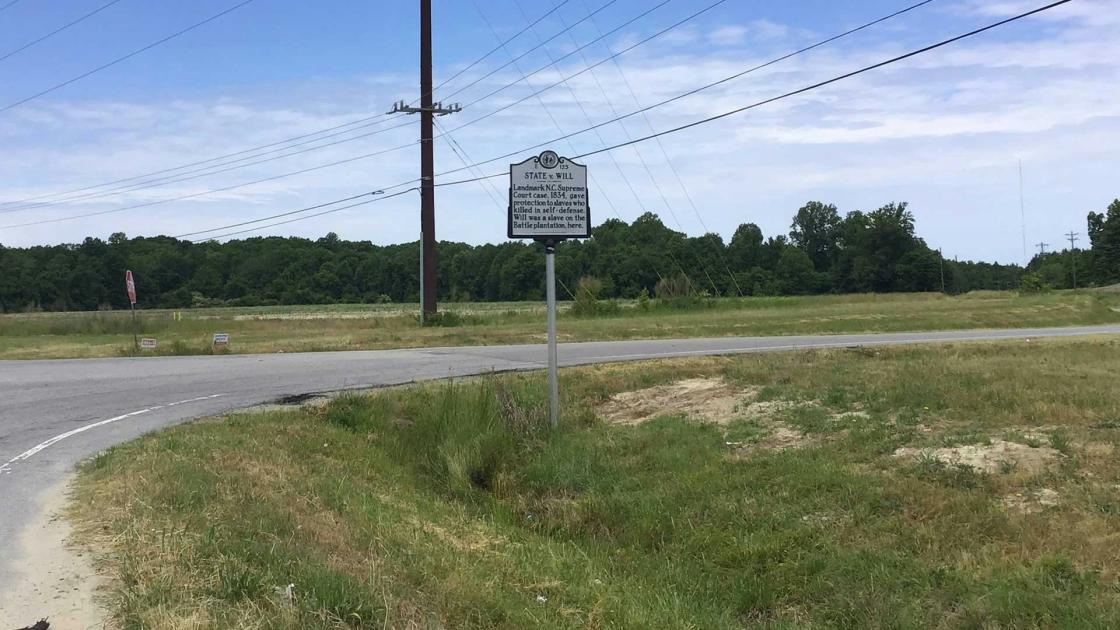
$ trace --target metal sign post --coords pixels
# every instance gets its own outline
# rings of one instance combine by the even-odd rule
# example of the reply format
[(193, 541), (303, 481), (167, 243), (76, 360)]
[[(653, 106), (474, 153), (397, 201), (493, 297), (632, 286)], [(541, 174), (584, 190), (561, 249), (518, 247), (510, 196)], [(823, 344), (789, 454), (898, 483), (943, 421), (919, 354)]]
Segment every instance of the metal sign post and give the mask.
[(546, 259), (546, 288), (547, 310), (548, 364), (549, 397), (550, 407), (550, 422), (554, 428), (558, 426), (559, 416), (558, 383), (558, 365), (557, 332), (556, 326), (557, 312), (555, 281), (555, 248), (553, 243), (545, 243)]
[(560, 241), (572, 238), (589, 238), (591, 227), (587, 185), (587, 167), (576, 163), (551, 151), (544, 151), (539, 155), (510, 166), (509, 212), (507, 234), (509, 238), (530, 238), (542, 243), (545, 249), (548, 344), (548, 371), (551, 425), (556, 428), (559, 422), (558, 354), (556, 325), (555, 248)]

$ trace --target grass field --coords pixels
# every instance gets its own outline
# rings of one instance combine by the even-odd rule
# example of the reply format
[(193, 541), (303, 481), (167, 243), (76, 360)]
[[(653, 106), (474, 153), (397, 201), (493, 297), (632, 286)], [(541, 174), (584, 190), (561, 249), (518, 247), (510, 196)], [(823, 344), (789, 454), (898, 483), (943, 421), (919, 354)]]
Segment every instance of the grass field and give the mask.
[[(1054, 326), (1120, 322), (1120, 294), (1059, 292), (1023, 297), (1011, 292), (982, 292), (953, 297), (936, 294), (864, 295), (726, 299), (714, 300), (705, 307), (678, 310), (655, 303), (645, 311), (633, 303), (623, 303), (616, 313), (594, 317), (580, 317), (561, 311), (560, 341), (900, 331), (975, 328)], [(220, 332), (231, 334), (230, 352), (253, 353), (370, 349), (543, 342), (544, 338), (544, 310), (540, 303), (445, 304), (452, 325), (418, 327), (413, 305), (342, 305), (291, 307), (200, 309), (179, 311), (182, 320), (175, 320), (175, 311), (142, 311), (141, 336), (156, 338), (159, 345), (152, 354), (202, 354), (211, 352), (212, 334)], [(118, 356), (132, 352), (132, 325), (128, 311), (117, 312), (0, 314), (0, 359), (64, 358)]]
[(547, 430), (541, 374), (509, 375), (352, 395), (318, 406), (224, 417), (170, 429), (104, 453), (82, 466), (71, 511), (81, 537), (106, 551), (102, 566), (114, 579), (110, 606), (122, 627), (199, 628), (552, 628), (1116, 628), (1120, 623), (1120, 338), (1092, 338), (822, 351), (638, 363), (564, 370), (562, 376), (565, 416), (560, 431)]

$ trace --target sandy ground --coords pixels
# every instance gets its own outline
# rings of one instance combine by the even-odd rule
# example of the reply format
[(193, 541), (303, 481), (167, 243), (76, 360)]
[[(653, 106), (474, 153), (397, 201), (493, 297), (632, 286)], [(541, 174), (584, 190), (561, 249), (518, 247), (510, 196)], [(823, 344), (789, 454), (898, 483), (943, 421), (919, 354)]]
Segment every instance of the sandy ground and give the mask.
[(0, 592), (0, 628), (15, 628), (29, 626), (43, 617), (49, 620), (52, 629), (69, 630), (104, 629), (104, 612), (95, 600), (95, 592), (99, 584), (89, 553), (71, 547), (69, 543), (71, 528), (61, 515), (66, 503), (71, 476), (44, 494), (44, 503), (39, 515), (24, 531), (20, 538), (20, 550), (16, 552), (19, 565), (28, 569), (16, 582)]

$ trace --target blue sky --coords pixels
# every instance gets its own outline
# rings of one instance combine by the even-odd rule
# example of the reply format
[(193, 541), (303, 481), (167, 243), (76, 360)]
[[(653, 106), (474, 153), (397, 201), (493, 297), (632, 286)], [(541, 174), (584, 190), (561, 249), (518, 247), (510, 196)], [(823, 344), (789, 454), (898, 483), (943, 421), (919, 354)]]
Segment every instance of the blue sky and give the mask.
[[(1022, 261), (1017, 161), (1024, 162), (1028, 243), (1060, 244), (1062, 232), (1085, 231), (1085, 215), (1120, 195), (1114, 174), (1120, 171), (1120, 37), (1120, 0), (1077, 0), (1053, 11), (883, 70), (641, 146), (589, 158), (596, 220), (655, 212), (671, 227), (694, 235), (713, 230), (728, 238), (740, 222), (757, 222), (767, 235), (786, 232), (795, 209), (812, 198), (837, 204), (843, 212), (909, 200), (922, 236), (949, 256), (1012, 262)], [(174, 167), (372, 116), (417, 95), (417, 2), (255, 0), (230, 14), (102, 72), (0, 114), (0, 201), (25, 199)], [(530, 78), (441, 120), (470, 162), (489, 159), (648, 105), (892, 12), (909, 2), (730, 1), (617, 59), (477, 123), (471, 121), (580, 70), (704, 7), (710, 0), (676, 0), (554, 66), (550, 62), (659, 3), (618, 0), (585, 23), (451, 99), (467, 104), (539, 68)], [(417, 138), (415, 125), (274, 161), (161, 186), (10, 213), (0, 206), (0, 226), (98, 212), (192, 194), (190, 199), (47, 225), (0, 229), (0, 244), (15, 245), (80, 241), (84, 236), (179, 234), (262, 217), (401, 182), (418, 175), (417, 146), (248, 187), (241, 184), (410, 143)], [(1020, 1), (937, 0), (902, 17), (701, 94), (553, 146), (568, 155), (684, 123), (821, 80), (1042, 4)], [(0, 63), (0, 108), (90, 69), (236, 4), (233, 0), (201, 0), (185, 3), (122, 0), (89, 19)], [(437, 84), (498, 44), (484, 18), (505, 39), (559, 2), (434, 0)], [(256, 232), (316, 237), (333, 230), (346, 238), (385, 243), (416, 239), (418, 197), (406, 196)], [(504, 238), (504, 181), (440, 188), (438, 234), (441, 239), (496, 243)], [(109, 0), (22, 0), (0, 14), (0, 56), (103, 4)], [(562, 8), (449, 84), (438, 96), (468, 84), (607, 2), (603, 0), (569, 0)], [(437, 172), (463, 166), (446, 139), (437, 142)], [(502, 170), (505, 160), (485, 167), (486, 174)]]

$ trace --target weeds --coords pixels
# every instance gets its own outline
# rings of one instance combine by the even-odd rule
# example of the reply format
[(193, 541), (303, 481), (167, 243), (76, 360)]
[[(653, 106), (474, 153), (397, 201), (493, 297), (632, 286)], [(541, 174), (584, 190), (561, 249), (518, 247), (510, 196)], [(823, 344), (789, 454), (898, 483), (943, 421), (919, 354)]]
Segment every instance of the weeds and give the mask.
[(950, 488), (965, 489), (985, 488), (989, 486), (989, 479), (987, 475), (966, 464), (948, 463), (928, 455), (923, 455), (916, 459), (910, 470), (912, 474), (928, 482)]
[[(1020, 298), (1011, 293), (986, 292), (949, 297), (938, 294), (916, 294), (725, 298), (706, 297), (700, 292), (672, 290), (655, 298), (639, 296), (636, 301), (600, 300), (560, 304), (562, 339), (579, 341), (699, 336), (801, 334), (1100, 324), (1120, 322), (1120, 295), (1103, 296), (1062, 292)], [(233, 351), (251, 353), (341, 350), (539, 342), (544, 324), (544, 303), (457, 303), (421, 327), (414, 314), (418, 305), (380, 304), (202, 308), (183, 310), (181, 320), (173, 316), (180, 311), (145, 310), (139, 313), (141, 336), (156, 337), (163, 348), (180, 339), (192, 348), (182, 354), (203, 354), (214, 332), (230, 333), (234, 341)], [(126, 311), (109, 312), (0, 314), (0, 358), (11, 359), (116, 356), (132, 339), (131, 321)]]
[[(1104, 450), (1082, 459), (1083, 474), (1040, 473), (1029, 477), (1009, 462), (991, 475), (928, 457), (911, 462), (891, 457), (896, 447), (982, 441), (1014, 433), (1027, 409), (1045, 415), (1052, 445), (1102, 443), (1087, 418), (1116, 417), (1120, 394), (1112, 385), (1120, 357), (1101, 340), (1045, 341), (1046, 365), (1038, 362), (1039, 344), (964, 345), (914, 349), (884, 348), (879, 356), (824, 352), (632, 364), (563, 371), (564, 415), (559, 431), (548, 426), (544, 375), (515, 374), (342, 396), (328, 403), (177, 427), (113, 449), (83, 465), (77, 492), (80, 535), (96, 537), (113, 550), (114, 620), (126, 627), (378, 628), (385, 627), (788, 627), (1115, 627), (1120, 619), (1120, 559), (1114, 548), (1120, 467)], [(816, 400), (844, 409), (858, 401), (870, 412), (867, 419), (836, 430), (809, 449), (731, 451), (728, 440), (753, 441), (770, 429), (765, 418), (743, 418), (725, 427), (668, 416), (627, 427), (595, 420), (609, 396), (691, 378), (721, 376), (766, 392), (772, 401)], [(1016, 513), (1003, 502), (1007, 496), (1033, 497), (1043, 484), (1063, 499), (1041, 511)], [(898, 430), (897, 414), (936, 405), (922, 430)], [(781, 418), (816, 430), (821, 416), (790, 410)], [(296, 585), (290, 604), (275, 594), (290, 582)]]

